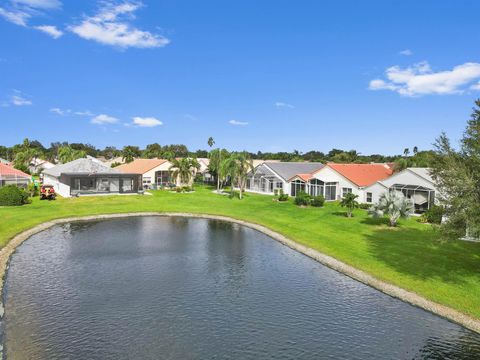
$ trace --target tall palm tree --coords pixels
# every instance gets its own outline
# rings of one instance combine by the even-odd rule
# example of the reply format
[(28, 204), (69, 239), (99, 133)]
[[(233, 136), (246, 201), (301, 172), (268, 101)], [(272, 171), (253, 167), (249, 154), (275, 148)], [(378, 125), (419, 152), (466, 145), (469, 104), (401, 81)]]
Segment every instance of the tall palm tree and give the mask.
[(214, 137), (209, 137), (207, 143), (208, 144), (210, 148), (215, 144), (215, 142), (213, 138)]
[(193, 180), (195, 176), (196, 172), (201, 166), (195, 158), (181, 158), (179, 159), (172, 159), (171, 162), (172, 165), (170, 166), (169, 170), (172, 170), (172, 177), (175, 179), (177, 186), (189, 186), (193, 185)]
[(229, 152), (225, 149), (221, 149), (217, 148), (219, 149), (214, 149), (210, 151), (209, 156), (210, 161), (208, 166), (209, 170), (210, 173), (216, 176), (217, 180), (217, 191), (221, 190), (220, 189), (222, 175), (220, 170), (222, 162), (229, 156)]
[(85, 158), (87, 155), (85, 151), (83, 150), (76, 150), (67, 145), (68, 146), (63, 146), (58, 148), (58, 159), (62, 164), (81, 158)]
[(403, 154), (404, 152), (404, 156), (407, 157), (409, 156), (410, 152), (409, 148), (405, 148)]
[(352, 214), (354, 209), (359, 207), (359, 203), (357, 201), (358, 195), (351, 193), (347, 193), (342, 199), (340, 203), (341, 206), (346, 208), (347, 210), (347, 217), (352, 217)]

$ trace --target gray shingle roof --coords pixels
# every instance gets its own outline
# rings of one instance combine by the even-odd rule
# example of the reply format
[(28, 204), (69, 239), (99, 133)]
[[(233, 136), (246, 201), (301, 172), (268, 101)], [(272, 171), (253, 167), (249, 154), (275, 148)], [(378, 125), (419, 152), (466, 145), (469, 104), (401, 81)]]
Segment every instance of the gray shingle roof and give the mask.
[(298, 174), (308, 174), (320, 169), (325, 165), (321, 163), (307, 162), (265, 162), (264, 164), (266, 165), (285, 180), (288, 180), (294, 176)]
[(44, 170), (43, 173), (51, 176), (58, 177), (62, 174), (116, 174), (121, 173), (117, 170), (109, 167), (105, 165), (99, 161), (91, 158), (81, 158), (64, 164), (58, 165), (52, 168)]
[(414, 173), (432, 183), (434, 183), (434, 181), (430, 173), (430, 169), (428, 168), (418, 168), (410, 167), (412, 168), (408, 168), (408, 170)]

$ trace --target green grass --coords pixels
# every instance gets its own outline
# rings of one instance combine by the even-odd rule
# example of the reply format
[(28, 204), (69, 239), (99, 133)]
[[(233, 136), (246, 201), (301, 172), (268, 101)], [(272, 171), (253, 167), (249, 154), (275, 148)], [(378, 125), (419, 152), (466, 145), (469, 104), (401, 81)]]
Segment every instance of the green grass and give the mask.
[(223, 215), (263, 225), (307, 246), (313, 248), (369, 273), (380, 279), (417, 293), (429, 299), (456, 309), (480, 319), (480, 244), (459, 241), (445, 242), (438, 241), (438, 234), (428, 225), (418, 223), (413, 219), (401, 221), (398, 228), (388, 228), (386, 219), (370, 219), (364, 210), (356, 210), (353, 218), (345, 218), (343, 209), (336, 203), (328, 203), (324, 208), (298, 208), (290, 201), (286, 203), (273, 202), (270, 196), (248, 194), (244, 200), (233, 199), (211, 193), (211, 189), (198, 187), (196, 193), (180, 194), (156, 190), (153, 196), (127, 196), (85, 197), (66, 199), (59, 198), (55, 201), (40, 201), (36, 197), (32, 204), (19, 207), (0, 207), (0, 246), (4, 246), (15, 234), (48, 220), (65, 217), (112, 213), (153, 211), (164, 212), (184, 212)]

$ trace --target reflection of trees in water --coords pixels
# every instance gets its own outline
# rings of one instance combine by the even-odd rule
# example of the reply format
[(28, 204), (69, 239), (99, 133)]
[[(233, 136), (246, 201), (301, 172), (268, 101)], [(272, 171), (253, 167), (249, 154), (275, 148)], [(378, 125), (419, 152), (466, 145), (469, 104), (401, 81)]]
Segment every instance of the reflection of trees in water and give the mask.
[(246, 245), (246, 230), (243, 226), (222, 221), (214, 220), (207, 221), (208, 237), (206, 240), (206, 248), (208, 256), (208, 271), (212, 274), (218, 274), (220, 281), (228, 284), (236, 289), (240, 289), (245, 283), (246, 278), (248, 255)]
[(444, 360), (448, 359), (461, 360), (476, 360), (480, 359), (480, 335), (474, 333), (466, 329), (460, 336), (448, 339), (444, 338), (431, 337), (426, 340), (425, 344), (418, 352), (414, 359)]

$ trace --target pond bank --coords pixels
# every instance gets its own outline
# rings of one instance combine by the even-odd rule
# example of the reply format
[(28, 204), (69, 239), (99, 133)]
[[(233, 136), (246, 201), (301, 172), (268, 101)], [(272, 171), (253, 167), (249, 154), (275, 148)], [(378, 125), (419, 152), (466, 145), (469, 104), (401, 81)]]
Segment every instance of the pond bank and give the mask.
[(77, 217), (71, 217), (49, 221), (25, 231), (12, 238), (0, 252), (0, 274), (3, 280), (0, 284), (0, 291), (3, 290), (3, 282), (10, 257), (15, 251), (16, 247), (33, 235), (58, 224), (79, 221), (86, 221), (119, 218), (133, 216), (179, 216), (183, 217), (213, 219), (240, 224), (259, 231), (293, 249), (315, 260), (324, 265), (378, 290), (386, 294), (406, 302), (452, 321), (480, 334), (480, 321), (466, 315), (458, 311), (443, 305), (438, 304), (414, 293), (380, 280), (364, 272), (346, 264), (332, 257), (298, 243), (264, 226), (229, 217), (176, 212), (142, 212), (140, 213), (127, 213), (100, 215)]

